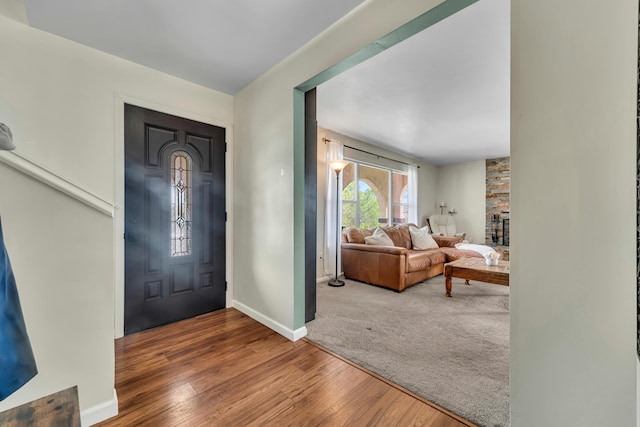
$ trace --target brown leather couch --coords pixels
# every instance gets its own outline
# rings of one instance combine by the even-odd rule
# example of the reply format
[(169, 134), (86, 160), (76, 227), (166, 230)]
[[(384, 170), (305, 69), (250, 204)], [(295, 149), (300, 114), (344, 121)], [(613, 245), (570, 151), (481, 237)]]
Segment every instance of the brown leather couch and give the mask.
[(371, 235), (375, 229), (367, 229), (347, 228), (343, 231), (341, 248), (343, 272), (346, 278), (384, 287), (400, 292), (410, 286), (443, 273), (445, 263), (465, 256), (482, 257), (476, 252), (456, 249), (454, 244), (463, 242), (461, 237), (445, 236), (433, 236), (440, 247), (436, 249), (418, 250), (413, 250), (408, 225), (402, 225), (393, 227), (381, 227), (393, 242), (395, 246), (378, 246), (365, 244), (364, 238)]

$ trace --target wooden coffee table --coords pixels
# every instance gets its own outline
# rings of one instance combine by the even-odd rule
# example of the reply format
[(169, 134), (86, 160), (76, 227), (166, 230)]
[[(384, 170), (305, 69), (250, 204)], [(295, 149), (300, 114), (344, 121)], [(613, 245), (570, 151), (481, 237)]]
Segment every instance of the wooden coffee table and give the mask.
[(446, 290), (446, 297), (451, 297), (452, 277), (466, 279), (465, 284), (469, 285), (469, 280), (473, 280), (495, 284), (509, 286), (509, 261), (499, 261), (498, 266), (487, 266), (484, 258), (466, 257), (457, 260), (444, 265), (444, 270)]

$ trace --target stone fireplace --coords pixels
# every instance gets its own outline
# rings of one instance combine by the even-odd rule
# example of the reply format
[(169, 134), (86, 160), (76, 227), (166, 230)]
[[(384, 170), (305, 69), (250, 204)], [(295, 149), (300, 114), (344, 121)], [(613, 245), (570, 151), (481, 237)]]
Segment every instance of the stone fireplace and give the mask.
[(490, 159), (486, 159), (486, 217), (485, 240), (486, 244), (494, 246), (509, 246), (510, 204), (510, 157), (502, 157), (504, 158)]

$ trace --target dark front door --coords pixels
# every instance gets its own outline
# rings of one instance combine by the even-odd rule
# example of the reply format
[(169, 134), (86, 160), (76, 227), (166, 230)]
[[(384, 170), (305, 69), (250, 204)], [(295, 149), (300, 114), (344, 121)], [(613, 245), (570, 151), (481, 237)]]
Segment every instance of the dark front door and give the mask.
[(225, 129), (125, 104), (125, 334), (131, 333), (191, 317), (225, 307)]

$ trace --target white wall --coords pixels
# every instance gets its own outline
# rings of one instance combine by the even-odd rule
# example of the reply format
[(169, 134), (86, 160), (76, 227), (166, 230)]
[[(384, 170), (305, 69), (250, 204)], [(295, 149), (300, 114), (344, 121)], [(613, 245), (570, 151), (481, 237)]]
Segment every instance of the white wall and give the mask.
[[(40, 373), (32, 381), (0, 404), (0, 411), (75, 385), (79, 386), (81, 411), (86, 412), (99, 405), (113, 403), (114, 379), (114, 300), (122, 291), (121, 271), (116, 267), (122, 254), (115, 249), (122, 241), (116, 221), (0, 163), (0, 207), (9, 253), (14, 267), (26, 321)], [(124, 99), (176, 113), (180, 112), (230, 126), (233, 120), (232, 97), (175, 78), (28, 27), (16, 21), (0, 16), (0, 50), (3, 56), (0, 71), (0, 120), (12, 128), (18, 152), (111, 204), (117, 204), (122, 167), (115, 159), (123, 144), (121, 108)], [(122, 214), (120, 203), (116, 208), (116, 219)]]
[(113, 240), (112, 219), (36, 181), (5, 165), (0, 165), (0, 196), (0, 210), (6, 245), (15, 275), (25, 321), (39, 372), (36, 377), (0, 404), (2, 410), (75, 385), (79, 386), (82, 409), (111, 400), (113, 393), (114, 376), (113, 317)]
[[(636, 420), (635, 291), (635, 110), (637, 1), (594, 3), (514, 0), (512, 7), (512, 183), (511, 394), (513, 426), (632, 425)], [(246, 196), (235, 208), (240, 212), (236, 226), (237, 254), (245, 259), (244, 269), (235, 268), (239, 299), (290, 326), (293, 318), (292, 189), (293, 128), (291, 88), (438, 2), (373, 0), (365, 3), (360, 9), (241, 92), (235, 101), (238, 146), (236, 190)], [(593, 226), (614, 215), (607, 233), (590, 232)], [(257, 239), (256, 231), (264, 230), (280, 240)]]
[[(234, 302), (255, 314), (259, 313), (262, 321), (281, 326), (290, 331), (301, 325), (294, 325), (294, 254), (293, 145), (293, 89), (308, 79), (438, 4), (442, 0), (404, 1), (371, 0), (366, 2), (304, 47), (237, 94), (234, 100), (236, 154), (233, 159), (236, 170), (234, 191), (244, 197), (235, 199), (236, 224), (234, 228), (236, 266), (234, 270), (235, 277)], [(295, 319), (303, 318), (298, 312)]]
[[(636, 421), (635, 290), (635, 122), (637, 1), (599, 2), (512, 1), (512, 174), (511, 401), (513, 426), (632, 425)], [(113, 257), (108, 252), (115, 244), (109, 233), (114, 224), (73, 201), (48, 193), (36, 183), (1, 166), (0, 180), (12, 183), (0, 192), (0, 202), (9, 251), (15, 268), (28, 327), (41, 371), (37, 378), (0, 405), (1, 410), (79, 383), (82, 409), (110, 400), (113, 387)], [(14, 129), (20, 151), (108, 200), (114, 201), (115, 94), (120, 93), (231, 123), (231, 98), (54, 37), (0, 17), (0, 46), (4, 60), (0, 72), (0, 117)], [(435, 0), (372, 0), (238, 94), (235, 100), (236, 146), (235, 204), (235, 292), (240, 302), (288, 328), (293, 328), (293, 87), (440, 2)], [(41, 221), (43, 205), (53, 208), (57, 231)], [(589, 232), (613, 214), (607, 233)], [(76, 227), (57, 225), (71, 214)], [(53, 250), (63, 236), (67, 251)], [(37, 255), (44, 265), (35, 269), (31, 255)], [(82, 265), (67, 257), (81, 257)]]
[[(636, 304), (635, 253), (636, 88), (637, 76), (638, 2), (630, 0), (607, 2), (512, 0), (512, 8), (511, 237), (511, 350), (510, 365), (512, 425), (519, 426), (633, 426), (636, 422)], [(606, 222), (606, 232), (593, 225), (601, 223)]]
[(453, 208), (459, 213), (454, 216), (457, 231), (467, 233), (467, 240), (473, 243), (484, 244), (486, 213), (486, 164), (485, 160), (461, 163), (437, 167), (436, 201), (431, 207), (431, 213), (440, 213), (439, 203), (446, 200), (447, 212)]
[(418, 174), (418, 217), (420, 225), (424, 225), (426, 219), (435, 203), (436, 185), (436, 167), (432, 165), (370, 144), (330, 130), (319, 127), (317, 147), (318, 164), (317, 175), (318, 179), (317, 210), (317, 276), (318, 281), (326, 277), (326, 273), (333, 277), (334, 271), (323, 271), (323, 263), (319, 256), (324, 252), (325, 244), (326, 193), (326, 174), (327, 170), (326, 159), (327, 145), (323, 142), (323, 138), (339, 140), (344, 144), (383, 156), (405, 162), (419, 165)]

